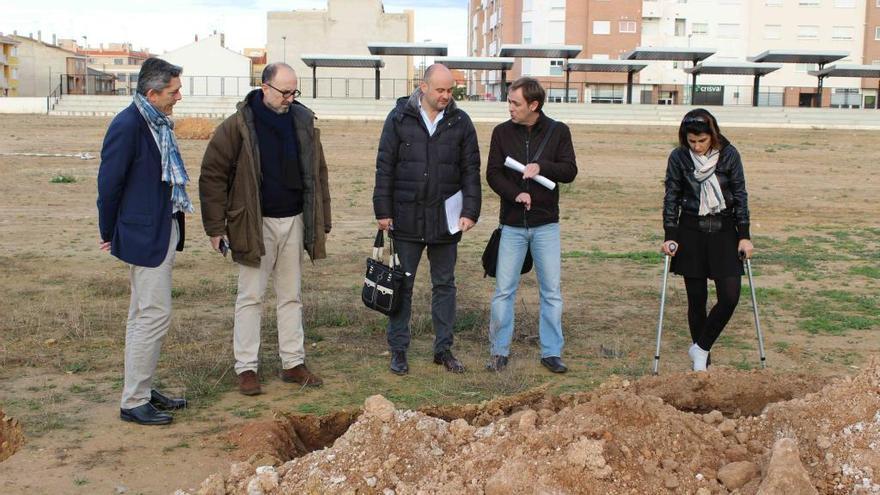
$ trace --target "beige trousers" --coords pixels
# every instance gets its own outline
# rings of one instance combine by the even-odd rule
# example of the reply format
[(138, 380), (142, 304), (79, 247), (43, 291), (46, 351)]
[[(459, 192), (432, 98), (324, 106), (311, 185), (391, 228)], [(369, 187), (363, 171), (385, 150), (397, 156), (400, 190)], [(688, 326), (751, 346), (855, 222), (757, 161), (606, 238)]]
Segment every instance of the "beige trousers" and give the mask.
[(126, 331), (124, 367), (124, 383), (122, 393), (121, 408), (130, 409), (142, 405), (150, 400), (153, 377), (158, 361), (163, 340), (170, 326), (172, 306), (171, 302), (172, 271), (179, 235), (178, 221), (173, 219), (167, 254), (160, 266), (153, 268), (130, 265), (131, 296)]
[(263, 218), (263, 239), (266, 251), (258, 268), (239, 264), (238, 292), (235, 309), (234, 326), (234, 342), (235, 370), (237, 374), (247, 371), (256, 371), (258, 367), (260, 340), (261, 318), (263, 299), (270, 277), (274, 280), (276, 303), (279, 352), (283, 368), (288, 369), (303, 363), (305, 355), (302, 310), (301, 276), (304, 249), (303, 244), (304, 230), (303, 217), (301, 213), (293, 217), (279, 218)]

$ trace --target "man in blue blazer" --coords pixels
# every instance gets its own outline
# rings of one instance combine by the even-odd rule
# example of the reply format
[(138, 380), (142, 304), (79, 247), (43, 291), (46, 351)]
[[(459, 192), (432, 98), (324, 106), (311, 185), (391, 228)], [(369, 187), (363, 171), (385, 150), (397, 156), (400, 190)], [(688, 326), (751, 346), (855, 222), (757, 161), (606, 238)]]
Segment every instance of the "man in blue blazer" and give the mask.
[(114, 118), (104, 139), (98, 176), (98, 210), (101, 248), (130, 265), (131, 297), (125, 339), (125, 372), (120, 415), (122, 420), (145, 425), (169, 424), (173, 418), (167, 411), (186, 407), (186, 400), (169, 398), (151, 387), (163, 339), (170, 325), (172, 268), (176, 251), (181, 251), (184, 243), (184, 214), (193, 210), (185, 188), (188, 178), (173, 131), (172, 108), (181, 98), (180, 68), (158, 58), (149, 58), (142, 64), (133, 103)]

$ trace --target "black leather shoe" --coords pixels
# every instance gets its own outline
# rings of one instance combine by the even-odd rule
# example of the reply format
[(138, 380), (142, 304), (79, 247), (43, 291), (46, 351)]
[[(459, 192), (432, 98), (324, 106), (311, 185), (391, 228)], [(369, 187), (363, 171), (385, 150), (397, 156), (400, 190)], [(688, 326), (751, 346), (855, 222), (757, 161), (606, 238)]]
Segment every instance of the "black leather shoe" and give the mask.
[(564, 373), (567, 371), (567, 367), (563, 363), (560, 357), (554, 356), (543, 358), (540, 361), (542, 365), (543, 365), (553, 373)]
[(134, 408), (120, 410), (120, 419), (124, 421), (133, 422), (142, 425), (165, 425), (171, 423), (173, 418), (170, 414), (161, 412), (155, 408), (150, 402)]
[(160, 410), (175, 410), (182, 409), (187, 407), (187, 402), (185, 399), (177, 398), (170, 398), (155, 390), (151, 390), (151, 395), (150, 404), (151, 404)]
[(436, 364), (443, 364), (447, 371), (455, 373), (463, 373), (465, 369), (462, 363), (457, 359), (453, 355), (449, 350), (434, 354), (433, 362)]
[(508, 361), (508, 356), (494, 355), (490, 357), (490, 361), (486, 364), (486, 368), (488, 371), (499, 372), (506, 368)]
[(390, 369), (392, 373), (399, 375), (404, 375), (408, 373), (408, 364), (406, 355), (406, 351), (392, 351), (391, 354)]

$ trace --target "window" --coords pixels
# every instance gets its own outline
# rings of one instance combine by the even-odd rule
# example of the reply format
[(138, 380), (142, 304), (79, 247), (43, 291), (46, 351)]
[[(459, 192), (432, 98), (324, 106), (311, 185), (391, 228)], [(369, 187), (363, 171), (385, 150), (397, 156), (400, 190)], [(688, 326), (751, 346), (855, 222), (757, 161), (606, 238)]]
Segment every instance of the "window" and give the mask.
[(124, 63), (124, 59), (120, 58), (115, 58), (113, 62), (114, 65), (123, 65)]
[(819, 6), (820, 2), (820, 0), (798, 0), (799, 7), (800, 6)]
[(819, 25), (799, 25), (798, 30), (797, 37), (800, 39), (818, 39), (819, 35)]
[(592, 57), (593, 60), (610, 60), (610, 58), (608, 54), (593, 54)]
[(549, 25), (548, 42), (552, 44), (565, 44), (565, 21), (550, 21)]
[(610, 21), (593, 21), (593, 35), (610, 35)]
[(878, 27), (875, 27), (875, 40), (880, 40), (880, 26), (876, 26)]
[(854, 27), (848, 26), (833, 26), (832, 31), (832, 40), (852, 40), (854, 36)]
[(129, 77), (130, 81), (130, 82), (134, 83), (138, 82), (138, 80), (139, 74), (132, 73)]
[(675, 28), (674, 35), (677, 37), (681, 37), (686, 36), (686, 19), (676, 18), (675, 21)]
[(564, 61), (562, 60), (550, 60), (550, 76), (557, 76), (562, 75), (563, 71), (562, 69)]
[(768, 6), (782, 6), (783, 4), (783, 0), (765, 0), (765, 5)]
[(691, 27), (691, 31), (693, 35), (708, 35), (708, 23), (693, 23)]
[(522, 22), (522, 44), (532, 44), (532, 22)]
[(619, 21), (619, 33), (636, 33), (637, 31), (636, 21)]
[(725, 39), (738, 39), (740, 36), (740, 24), (730, 24), (718, 23), (718, 38)]
[(876, 60), (873, 60), (871, 63), (871, 65), (876, 65), (880, 66), (880, 59)]
[(818, 68), (817, 64), (808, 64), (798, 63), (795, 67), (795, 71), (801, 73), (806, 73), (809, 71), (817, 70)]
[(772, 25), (764, 25), (764, 39), (781, 39), (781, 25), (776, 24)]
[(839, 8), (855, 8), (855, 0), (834, 0), (834, 7)]

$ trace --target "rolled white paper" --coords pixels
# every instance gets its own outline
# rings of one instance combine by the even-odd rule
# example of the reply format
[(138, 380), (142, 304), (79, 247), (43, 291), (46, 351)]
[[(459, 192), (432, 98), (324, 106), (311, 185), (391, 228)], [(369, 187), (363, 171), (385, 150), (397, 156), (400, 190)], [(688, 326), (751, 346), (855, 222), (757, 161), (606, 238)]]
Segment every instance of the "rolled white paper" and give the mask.
[[(525, 166), (521, 163), (514, 159), (508, 156), (505, 160), (504, 164), (505, 166), (521, 173), (525, 171)], [(541, 175), (538, 175), (532, 178), (532, 180), (545, 187), (551, 190), (555, 189), (556, 183), (552, 181)]]

